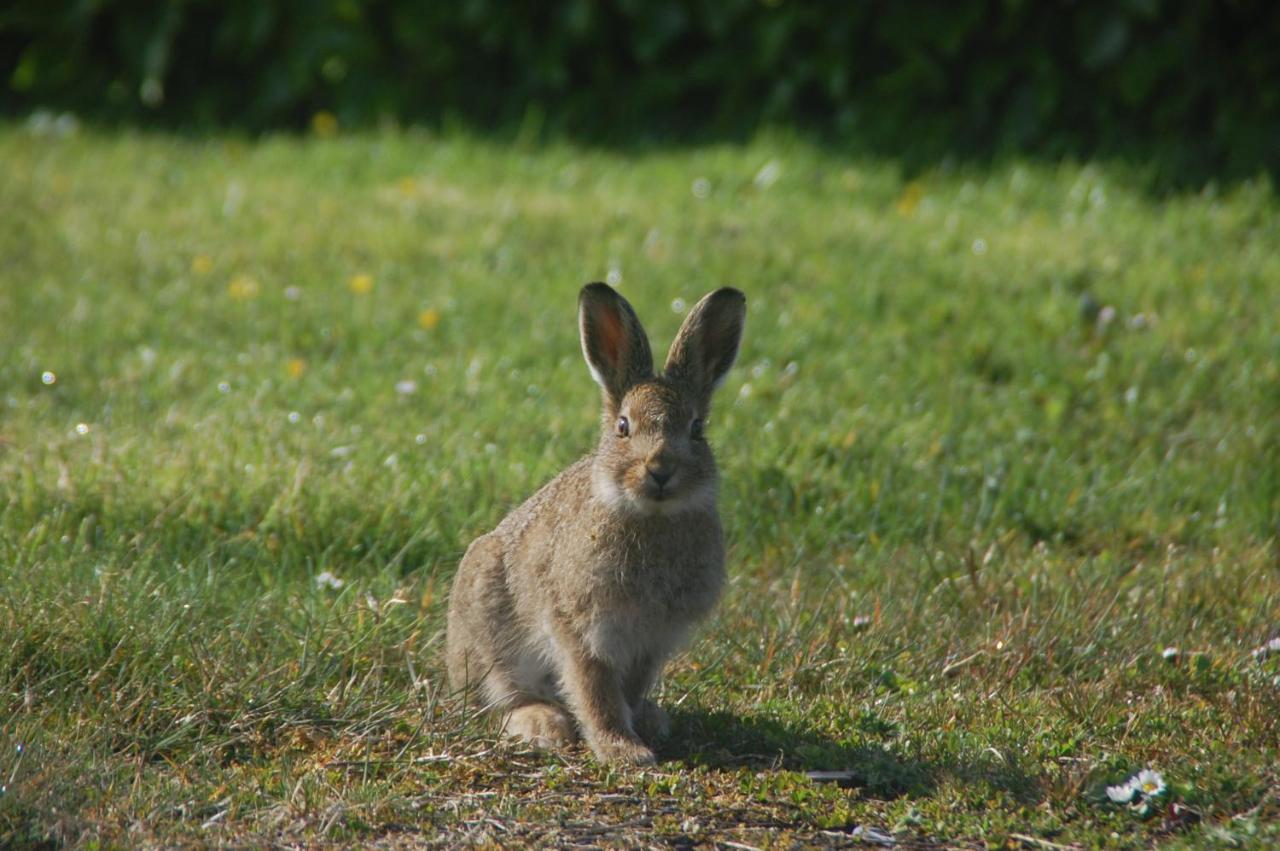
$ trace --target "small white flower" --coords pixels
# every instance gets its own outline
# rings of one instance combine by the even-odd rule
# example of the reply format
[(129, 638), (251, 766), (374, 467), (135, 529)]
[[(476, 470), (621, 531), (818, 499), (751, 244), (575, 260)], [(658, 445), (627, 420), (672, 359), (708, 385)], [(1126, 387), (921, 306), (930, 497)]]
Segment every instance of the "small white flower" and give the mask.
[(406, 379), (396, 383), (395, 388), (396, 392), (401, 395), (410, 395), (416, 392), (417, 388), (417, 384), (415, 381)]
[(328, 588), (336, 590), (342, 588), (345, 582), (326, 569), (315, 577), (315, 582), (318, 588)]
[(1164, 660), (1169, 661), (1176, 661), (1182, 652), (1177, 647), (1165, 647), (1161, 654)]
[(31, 133), (38, 136), (66, 137), (75, 134), (80, 126), (75, 116), (69, 113), (64, 113), (57, 115), (47, 110), (39, 110), (29, 118), (27, 125)]
[(57, 377), (55, 373), (51, 371), (44, 371), (41, 375), (41, 383), (47, 386), (55, 384), (57, 380)]
[(1117, 319), (1117, 310), (1112, 306), (1108, 305), (1101, 308), (1096, 320), (1097, 330), (1100, 332), (1109, 327)]
[(75, 426), (75, 430), (77, 434), (82, 436), (88, 434), (90, 430), (90, 426), (88, 424), (81, 422), (83, 423), (79, 423)]
[(1106, 794), (1111, 801), (1118, 804), (1122, 804), (1129, 803), (1133, 798), (1137, 790), (1133, 784), (1132, 779), (1122, 784), (1106, 787)]
[(1151, 769), (1143, 769), (1129, 782), (1146, 797), (1153, 797), (1161, 794), (1166, 790), (1166, 785), (1161, 774)]
[(756, 188), (761, 190), (765, 190), (771, 187), (778, 180), (781, 175), (781, 168), (779, 164), (776, 160), (770, 160), (761, 167), (753, 178), (753, 182)]
[(1275, 637), (1252, 651), (1252, 656), (1258, 659), (1262, 659), (1272, 655), (1280, 654), (1280, 637)]
[(710, 195), (711, 189), (711, 184), (706, 178), (700, 177), (692, 182), (691, 191), (694, 197), (700, 199), (705, 199)]

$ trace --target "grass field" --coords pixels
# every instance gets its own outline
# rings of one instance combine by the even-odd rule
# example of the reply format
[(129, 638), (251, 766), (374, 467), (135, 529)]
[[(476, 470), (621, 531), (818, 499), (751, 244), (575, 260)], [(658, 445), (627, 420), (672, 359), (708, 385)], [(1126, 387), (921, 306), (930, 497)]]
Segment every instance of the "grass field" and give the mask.
[[(0, 137), (0, 846), (475, 842), (775, 846), (895, 841), (899, 847), (1275, 846), (1280, 836), (1280, 653), (1256, 652), (1280, 631), (1280, 202), (1265, 179), (1158, 196), (1140, 171), (1109, 163), (957, 165), (907, 177), (892, 161), (848, 157), (778, 133), (746, 144), (626, 153), (410, 133), (253, 141), (78, 132), (63, 138), (8, 124)], [(718, 614), (670, 668), (660, 694), (675, 723), (656, 770), (600, 767), (584, 752), (543, 754), (508, 745), (449, 696), (439, 660), (449, 579), (466, 544), (594, 442), (599, 397), (579, 354), (574, 309), (579, 285), (607, 277), (633, 302), (663, 352), (687, 305), (715, 285), (737, 285), (749, 295), (748, 333), (709, 430), (721, 467), (732, 581)], [(1143, 769), (1159, 771), (1167, 788), (1144, 803), (1111, 804), (1104, 790)], [(814, 783), (810, 770), (847, 771), (844, 783)]]

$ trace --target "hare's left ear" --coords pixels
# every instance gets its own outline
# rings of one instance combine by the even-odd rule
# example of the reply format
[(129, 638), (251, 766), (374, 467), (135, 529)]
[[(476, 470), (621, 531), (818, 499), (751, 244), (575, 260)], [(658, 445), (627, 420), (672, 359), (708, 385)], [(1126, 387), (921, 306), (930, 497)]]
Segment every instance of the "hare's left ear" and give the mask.
[(745, 319), (746, 301), (744, 294), (737, 289), (725, 287), (704, 296), (692, 309), (682, 325), (670, 349), (665, 366), (665, 373), (671, 378), (689, 386), (702, 395), (708, 396), (723, 380), (737, 356)]

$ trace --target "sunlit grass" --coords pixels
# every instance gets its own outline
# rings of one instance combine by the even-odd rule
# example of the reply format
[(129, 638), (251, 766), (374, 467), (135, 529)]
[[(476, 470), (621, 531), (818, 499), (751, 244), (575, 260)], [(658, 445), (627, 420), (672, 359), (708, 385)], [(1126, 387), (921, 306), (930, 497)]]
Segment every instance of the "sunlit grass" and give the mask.
[[(777, 134), (749, 144), (629, 154), (552, 145), (537, 150), (427, 134), (190, 140), (87, 132), (51, 139), (12, 125), (0, 134), (0, 681), (0, 844), (362, 841), (385, 837), (511, 842), (849, 839), (859, 825), (909, 841), (1139, 845), (1181, 836), (1188, 845), (1277, 842), (1280, 654), (1257, 651), (1280, 632), (1276, 537), (1280, 503), (1280, 207), (1265, 180), (1155, 197), (1130, 167), (1022, 162), (903, 175), (892, 162), (850, 158)], [(697, 296), (724, 283), (748, 293), (748, 328), (741, 360), (721, 391), (710, 433), (721, 462), (733, 581), (719, 614), (670, 672), (661, 694), (676, 724), (657, 771), (620, 774), (587, 758), (513, 751), (449, 698), (438, 659), (449, 578), (465, 545), (594, 441), (598, 400), (575, 339), (576, 288), (598, 278), (621, 287), (662, 347)], [(1167, 784), (1157, 812), (1111, 802), (1106, 790), (1149, 768)], [(814, 784), (799, 771), (848, 771), (847, 784)]]

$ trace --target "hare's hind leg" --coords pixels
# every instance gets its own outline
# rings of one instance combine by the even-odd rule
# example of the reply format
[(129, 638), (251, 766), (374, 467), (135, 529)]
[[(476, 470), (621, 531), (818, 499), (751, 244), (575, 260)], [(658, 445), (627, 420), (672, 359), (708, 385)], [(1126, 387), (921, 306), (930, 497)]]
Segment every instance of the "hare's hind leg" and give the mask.
[(552, 748), (575, 743), (579, 737), (573, 720), (563, 708), (550, 702), (534, 701), (516, 707), (505, 713), (502, 724), (504, 734), (529, 742), (536, 747)]
[(528, 742), (536, 747), (552, 748), (574, 743), (578, 740), (576, 724), (566, 709), (557, 702), (552, 678), (549, 671), (543, 672), (538, 660), (530, 658), (530, 654), (513, 653), (508, 649), (498, 655), (480, 683), (485, 707), (500, 716), (502, 732), (508, 736)]
[(558, 747), (576, 742), (578, 738), (576, 723), (566, 709), (561, 705), (554, 672), (536, 649), (507, 647), (501, 661), (485, 680), (485, 687), (490, 697), (490, 704), (502, 714), (502, 730), (509, 736), (527, 741), (537, 747)]
[(528, 654), (516, 654), (514, 659), (506, 659), (492, 670), (485, 680), (485, 690), (489, 697), (489, 705), (501, 714), (503, 731), (506, 735), (529, 742), (535, 746), (548, 748), (571, 744), (578, 740), (577, 726), (568, 711), (558, 703), (550, 669), (543, 671), (541, 661)]
[(473, 695), (478, 687), (488, 679), (499, 662), (500, 649), (506, 638), (493, 626), (510, 623), (512, 605), (505, 581), (505, 566), (500, 546), (491, 535), (483, 535), (471, 543), (458, 566), (451, 589), (446, 632), (446, 658), (449, 680), (455, 690)]
[(501, 717), (503, 733), (545, 748), (576, 742), (576, 725), (566, 710), (555, 703), (556, 694), (554, 673), (535, 648), (529, 648), (521, 635), (512, 631), (517, 622), (506, 580), (506, 567), (500, 545), (490, 534), (474, 540), (460, 563), (452, 589), (447, 631), (447, 663), (453, 686)]

